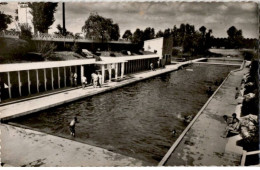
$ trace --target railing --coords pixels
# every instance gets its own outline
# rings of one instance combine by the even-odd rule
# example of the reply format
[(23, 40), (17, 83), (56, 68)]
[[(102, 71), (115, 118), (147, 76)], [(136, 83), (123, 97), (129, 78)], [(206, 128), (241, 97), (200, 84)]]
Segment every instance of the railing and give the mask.
[[(79, 42), (93, 42), (100, 43), (103, 41), (99, 40), (94, 40), (79, 36), (73, 36), (71, 35), (65, 36), (58, 34), (38, 33), (40, 34), (34, 34), (32, 37), (33, 40), (37, 40), (52, 41), (57, 41), (74, 42), (72, 41)], [(18, 39), (20, 34), (19, 32), (9, 31), (1, 31), (0, 33), (0, 37), (10, 38), (14, 38)], [(118, 41), (107, 41), (110, 43), (121, 43), (128, 44), (132, 43), (130, 41), (120, 40)]]

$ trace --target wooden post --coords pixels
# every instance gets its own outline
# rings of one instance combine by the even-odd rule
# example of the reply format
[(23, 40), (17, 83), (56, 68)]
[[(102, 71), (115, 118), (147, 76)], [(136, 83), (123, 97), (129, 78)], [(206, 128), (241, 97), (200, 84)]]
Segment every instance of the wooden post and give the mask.
[(29, 71), (31, 70), (27, 70), (28, 82), (28, 90), (29, 94), (31, 94), (30, 85), (31, 85), (30, 76), (30, 72)]
[(64, 87), (66, 87), (66, 67), (64, 67)]
[(60, 71), (58, 66), (57, 70), (58, 68), (58, 88), (60, 88)]
[(8, 86), (9, 98), (12, 98), (11, 92), (11, 88), (10, 77), (10, 72), (7, 72), (8, 80)]
[(19, 95), (22, 96), (21, 88), (22, 84), (21, 82), (20, 71), (18, 71), (18, 81), (19, 91)]
[(124, 73), (124, 64), (126, 63), (122, 62), (121, 65), (121, 79), (123, 79)]
[(47, 82), (46, 73), (46, 69), (44, 67), (44, 83), (45, 91), (47, 91)]
[(39, 92), (39, 80), (38, 69), (36, 69), (36, 75), (37, 89), (38, 94)]
[(54, 90), (54, 81), (53, 72), (53, 68), (51, 68), (51, 78), (52, 86), (52, 90)]

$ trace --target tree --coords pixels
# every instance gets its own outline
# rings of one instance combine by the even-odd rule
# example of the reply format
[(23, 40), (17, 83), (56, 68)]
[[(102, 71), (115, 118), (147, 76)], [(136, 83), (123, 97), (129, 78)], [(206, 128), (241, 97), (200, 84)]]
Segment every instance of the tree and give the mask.
[(119, 28), (118, 24), (114, 24), (112, 19), (101, 17), (103, 16), (98, 15), (98, 13), (91, 13), (89, 17), (85, 22), (84, 27), (83, 25), (82, 30), (85, 34), (85, 37), (88, 38), (92, 39), (105, 41), (114, 40), (118, 40), (119, 36), (120, 38)]
[[(5, 13), (0, 11), (0, 31), (6, 30), (8, 27), (8, 23), (9, 25), (12, 21), (12, 16), (11, 15), (3, 14)], [(1, 5), (6, 5), (4, 4), (0, 4)]]
[(56, 32), (54, 32), (54, 34), (67, 36), (67, 35), (72, 36), (74, 36), (72, 32), (67, 31), (66, 27), (65, 30), (64, 35), (63, 32), (64, 31), (62, 26), (61, 26), (59, 23), (56, 27), (58, 31)]
[(33, 20), (32, 20), (35, 30), (40, 32), (43, 33), (47, 33), (49, 28), (54, 22), (55, 21), (54, 14), (58, 5), (58, 3), (46, 2), (31, 2), (33, 3), (28, 3), (29, 8), (31, 8), (30, 14), (31, 13), (33, 17)]
[(122, 38), (127, 40), (131, 40), (132, 36), (132, 34), (130, 30), (126, 30), (122, 37)]
[(238, 30), (235, 26), (231, 26), (227, 31), (228, 37), (228, 48), (240, 48), (242, 46), (244, 38), (242, 34), (242, 30)]
[(205, 38), (206, 28), (205, 26), (201, 26), (199, 29), (199, 30), (202, 34), (203, 38), (204, 36)]
[(29, 42), (31, 41), (32, 37), (31, 27), (29, 26), (27, 25), (29, 24), (24, 24), (20, 26), (20, 27), (21, 32), (19, 38), (25, 40)]
[(164, 34), (160, 29), (156, 34), (156, 38), (163, 37), (164, 35)]
[(133, 43), (141, 45), (143, 44), (144, 38), (143, 39), (144, 35), (144, 32), (138, 28), (137, 28), (133, 35), (132, 40)]
[(154, 38), (155, 37), (155, 33), (154, 28), (147, 27), (144, 31), (143, 36), (143, 40), (149, 40)]
[(110, 32), (109, 30), (110, 40), (118, 41), (116, 40), (118, 40), (120, 36), (120, 32), (118, 24), (112, 24), (111, 27)]

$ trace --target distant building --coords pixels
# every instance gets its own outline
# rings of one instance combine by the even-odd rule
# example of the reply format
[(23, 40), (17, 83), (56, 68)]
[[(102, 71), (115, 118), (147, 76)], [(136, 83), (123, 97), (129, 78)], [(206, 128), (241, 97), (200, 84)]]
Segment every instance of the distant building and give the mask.
[(35, 30), (34, 29), (33, 22), (32, 24), (33, 17), (31, 13), (30, 12), (31, 9), (28, 7), (28, 3), (26, 2), (18, 2), (18, 26), (25, 25), (29, 26), (30, 28), (31, 26), (31, 30), (33, 34)]
[(158, 38), (144, 41), (144, 51), (148, 51), (153, 52), (159, 55), (160, 59), (164, 62), (166, 62), (166, 64), (170, 64), (171, 60), (173, 44), (173, 40), (172, 36), (166, 38), (164, 37)]

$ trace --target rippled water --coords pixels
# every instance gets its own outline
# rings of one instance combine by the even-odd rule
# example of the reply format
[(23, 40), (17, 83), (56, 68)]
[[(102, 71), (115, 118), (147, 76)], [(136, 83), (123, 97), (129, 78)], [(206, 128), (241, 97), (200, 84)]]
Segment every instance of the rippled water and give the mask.
[[(177, 71), (123, 87), (113, 91), (91, 97), (52, 109), (19, 118), (11, 121), (40, 131), (101, 147), (119, 153), (140, 159), (148, 162), (152, 165), (158, 163), (187, 125), (187, 123), (183, 122), (182, 117), (186, 115), (195, 115), (208, 99), (206, 91), (210, 85), (214, 91), (217, 87), (216, 82), (220, 82), (226, 77), (229, 72), (238, 67), (230, 66), (196, 65), (186, 67), (182, 70)], [(68, 124), (75, 115), (77, 115), (79, 122), (76, 126), (76, 137), (72, 138), (69, 133)], [(174, 128), (177, 132), (177, 136), (173, 136), (171, 132)]]

